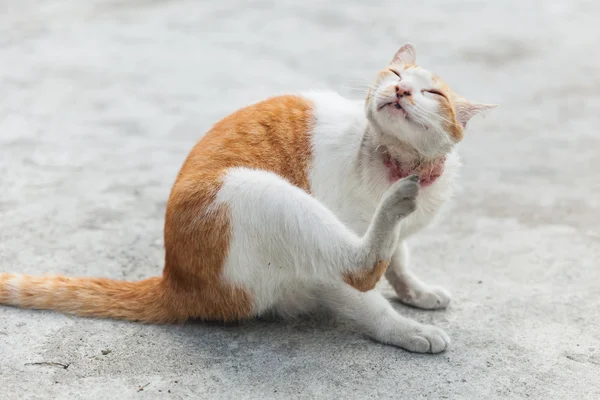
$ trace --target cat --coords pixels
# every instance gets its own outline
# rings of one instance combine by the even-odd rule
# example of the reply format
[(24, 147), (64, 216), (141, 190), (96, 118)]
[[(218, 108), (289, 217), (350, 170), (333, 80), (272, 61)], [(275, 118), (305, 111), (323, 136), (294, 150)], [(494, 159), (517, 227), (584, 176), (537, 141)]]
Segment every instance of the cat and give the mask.
[(446, 308), (451, 298), (445, 289), (424, 283), (409, 270), (406, 238), (428, 225), (451, 196), (460, 163), (455, 149), (470, 118), (495, 106), (475, 103), (454, 93), (439, 77), (416, 64), (415, 46), (407, 42), (395, 54), (391, 62), (379, 72), (364, 101), (350, 101), (333, 92), (324, 91), (274, 97), (236, 111), (213, 126), (191, 151), (178, 175), (170, 193), (164, 225), (165, 263), (163, 275), (132, 283), (101, 278), (40, 277), (0, 273), (0, 304), (65, 312), (82, 316), (111, 318), (154, 323), (173, 323), (191, 319), (236, 321), (273, 313), (286, 317), (299, 315), (324, 305), (377, 341), (415, 352), (439, 353), (447, 349), (451, 341), (443, 330), (402, 317), (374, 287), (384, 274), (402, 302), (423, 309)]

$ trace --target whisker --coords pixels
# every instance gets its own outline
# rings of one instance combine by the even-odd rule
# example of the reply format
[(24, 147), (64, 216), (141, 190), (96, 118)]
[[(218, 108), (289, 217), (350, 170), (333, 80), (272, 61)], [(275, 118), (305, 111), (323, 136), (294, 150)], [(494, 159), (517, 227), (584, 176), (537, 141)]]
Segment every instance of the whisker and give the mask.
[(418, 107), (421, 109), (422, 109), (422, 111), (428, 114), (433, 116), (439, 120), (443, 121), (441, 122), (446, 122), (450, 124), (454, 123), (453, 122), (442, 116), (436, 113), (432, 113), (426, 110), (421, 106)]
[(372, 83), (373, 82), (368, 82), (355, 80), (351, 80), (346, 83), (348, 84), (363, 87), (375, 88), (377, 86)]
[(372, 94), (376, 94), (375, 89), (376, 88), (366, 87), (359, 87), (347, 85), (342, 85), (343, 88), (355, 92), (359, 92), (365, 94), (370, 91), (371, 91)]
[(344, 86), (360, 87), (369, 88), (375, 88), (375, 86), (368, 84), (364, 83), (360, 83), (356, 82), (355, 83), (349, 82), (347, 83), (345, 83)]
[(438, 114), (430, 112), (423, 107), (415, 103), (414, 107), (423, 117), (427, 118), (431, 121), (437, 120), (443, 122), (445, 122), (449, 124), (453, 124), (453, 122), (442, 116)]
[(416, 109), (416, 116), (413, 117), (413, 120), (418, 119), (422, 120), (425, 122), (419, 121), (415, 121), (419, 124), (425, 129), (427, 129), (430, 127), (437, 130), (438, 123), (437, 125), (434, 120), (425, 112), (421, 108), (415, 107), (413, 107), (413, 113)]

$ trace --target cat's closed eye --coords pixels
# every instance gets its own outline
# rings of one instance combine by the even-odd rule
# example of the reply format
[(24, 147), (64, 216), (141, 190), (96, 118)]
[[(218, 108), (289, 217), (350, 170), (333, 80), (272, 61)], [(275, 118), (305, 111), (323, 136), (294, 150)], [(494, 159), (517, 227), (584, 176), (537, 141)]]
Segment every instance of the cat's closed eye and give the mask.
[(422, 90), (422, 93), (426, 93), (424, 92), (430, 93), (434, 95), (439, 96), (446, 100), (447, 100), (446, 96), (444, 94), (437, 90), (433, 89), (430, 89), (426, 90)]
[(401, 80), (402, 78), (400, 74), (396, 71), (392, 69), (390, 69), (390, 73), (391, 72), (397, 76), (399, 76), (397, 77)]

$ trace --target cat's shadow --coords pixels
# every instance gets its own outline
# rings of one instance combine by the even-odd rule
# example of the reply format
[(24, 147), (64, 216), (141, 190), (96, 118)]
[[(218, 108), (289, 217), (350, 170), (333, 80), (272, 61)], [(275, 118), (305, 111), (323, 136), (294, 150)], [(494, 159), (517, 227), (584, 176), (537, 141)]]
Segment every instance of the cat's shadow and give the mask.
[[(65, 360), (76, 363), (82, 376), (95, 375), (100, 371), (107, 374), (115, 374), (115, 369), (129, 375), (202, 376), (208, 379), (229, 379), (240, 383), (263, 380), (271, 385), (276, 385), (282, 380), (294, 375), (294, 380), (318, 383), (321, 375), (334, 379), (349, 373), (348, 368), (360, 365), (360, 369), (349, 374), (359, 374), (360, 370), (377, 371), (392, 367), (399, 362), (414, 361), (427, 355), (409, 353), (400, 349), (371, 340), (356, 327), (326, 310), (318, 309), (309, 314), (292, 319), (283, 319), (270, 316), (234, 323), (215, 322), (194, 320), (178, 325), (145, 325), (122, 321), (83, 319), (73, 317), (74, 323), (61, 328), (60, 334), (52, 336), (45, 345), (44, 358), (50, 360)], [(96, 351), (99, 346), (110, 350), (110, 355), (89, 358), (86, 354)], [(399, 311), (406, 316), (417, 313), (407, 308)], [(85, 340), (81, 337), (87, 332), (90, 340)], [(419, 312), (421, 318), (429, 312)]]
[[(298, 354), (314, 353), (317, 358), (326, 354), (335, 354), (340, 348), (366, 354), (375, 349), (395, 349), (388, 345), (382, 344), (371, 339), (352, 323), (336, 316), (329, 310), (320, 308), (308, 314), (289, 319), (269, 315), (239, 322), (226, 323), (213, 321), (191, 320), (180, 326), (178, 335), (184, 336), (191, 341), (192, 346), (197, 346), (200, 352), (210, 352), (212, 356), (221, 357), (229, 355), (244, 356), (254, 355), (258, 352), (287, 357), (293, 357)], [(433, 316), (431, 311), (425, 311), (401, 304), (390, 297), (391, 304), (402, 314), (410, 318), (423, 317), (428, 320)]]

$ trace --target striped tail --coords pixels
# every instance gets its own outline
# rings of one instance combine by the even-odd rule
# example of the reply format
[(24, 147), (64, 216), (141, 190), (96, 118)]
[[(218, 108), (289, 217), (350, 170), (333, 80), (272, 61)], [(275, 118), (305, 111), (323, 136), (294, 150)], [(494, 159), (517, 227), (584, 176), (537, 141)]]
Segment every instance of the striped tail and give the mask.
[(130, 282), (99, 278), (72, 278), (60, 276), (35, 276), (0, 273), (0, 304), (9, 305), (24, 308), (52, 310), (81, 316), (118, 319), (151, 323), (168, 323), (177, 320), (169, 310), (164, 288), (160, 277), (155, 277), (135, 282)]

